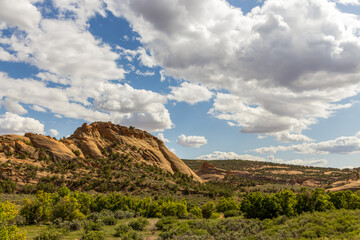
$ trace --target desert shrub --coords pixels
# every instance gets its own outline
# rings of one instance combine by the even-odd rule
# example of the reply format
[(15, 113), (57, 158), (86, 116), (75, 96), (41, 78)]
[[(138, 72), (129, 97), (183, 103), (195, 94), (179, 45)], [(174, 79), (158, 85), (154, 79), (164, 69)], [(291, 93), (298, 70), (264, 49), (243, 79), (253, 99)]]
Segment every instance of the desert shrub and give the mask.
[(125, 224), (121, 224), (115, 229), (115, 233), (114, 236), (117, 237), (121, 237), (133, 229), (129, 226)]
[(159, 219), (155, 225), (156, 226), (158, 230), (162, 230), (166, 227), (165, 226), (173, 224), (179, 221), (178, 220), (176, 217), (164, 217), (160, 219)]
[(83, 240), (105, 240), (105, 234), (103, 232), (99, 231), (91, 231), (87, 233), (80, 239)]
[(162, 233), (160, 233), (161, 240), (162, 239), (173, 239), (177, 236), (180, 236), (184, 234), (188, 231), (190, 231), (190, 228), (188, 223), (183, 222), (179, 222), (174, 224), (165, 226)]
[(85, 215), (80, 211), (80, 205), (74, 197), (66, 196), (64, 196), (53, 208), (53, 219), (60, 218), (64, 220), (84, 219)]
[(35, 200), (25, 199), (23, 205), (23, 206), (20, 211), (20, 215), (22, 215), (25, 219), (26, 224), (31, 224), (50, 221), (49, 220), (51, 219), (52, 211), (52, 206), (53, 200), (50, 193), (45, 193), (42, 191), (38, 191)]
[(57, 192), (60, 197), (64, 197), (70, 195), (71, 192), (69, 188), (65, 187), (61, 187)]
[(210, 218), (215, 211), (216, 209), (215, 203), (212, 201), (211, 201), (207, 203), (202, 206), (202, 214), (204, 218)]
[(194, 214), (192, 215), (196, 218), (202, 218), (202, 209), (200, 207), (196, 206), (192, 208), (189, 210), (189, 213)]
[(48, 228), (40, 232), (40, 234), (33, 239), (35, 240), (61, 240), (65, 234), (65, 231), (64, 231), (60, 229), (50, 228)]
[(140, 218), (130, 221), (128, 225), (133, 229), (136, 230), (140, 231), (144, 230), (144, 229), (148, 224), (149, 226), (149, 222), (146, 218), (140, 217)]
[(0, 193), (14, 193), (16, 190), (16, 183), (13, 181), (9, 179), (5, 180), (2, 180), (0, 183)]
[(232, 198), (228, 198), (222, 197), (221, 199), (216, 206), (216, 210), (219, 212), (225, 212), (231, 210), (238, 210), (239, 208), (238, 203), (231, 197)]
[(66, 221), (58, 223), (58, 227), (65, 229), (68, 231), (76, 231), (80, 230), (83, 225), (83, 222), (81, 220), (77, 219), (76, 219), (72, 221)]
[(115, 212), (115, 218), (118, 219), (129, 219), (135, 217), (135, 213), (134, 212), (126, 211), (119, 210)]
[(225, 211), (224, 214), (224, 215), (226, 218), (231, 217), (239, 216), (240, 215), (240, 211), (238, 210), (227, 210), (229, 211)]
[(124, 234), (121, 238), (123, 240), (141, 240), (143, 239), (142, 235), (137, 232), (133, 230), (130, 230), (130, 231)]
[(17, 214), (18, 214), (17, 206), (14, 204), (7, 201), (5, 202), (0, 203), (0, 239), (3, 240), (10, 240), (14, 239), (19, 240), (25, 240), (26, 238), (26, 232), (20, 230), (14, 225), (10, 225), (15, 222)]
[(118, 220), (114, 217), (108, 216), (104, 217), (103, 216), (102, 220), (105, 225), (116, 225), (117, 221)]
[(85, 233), (87, 233), (93, 231), (101, 231), (103, 226), (103, 223), (99, 222), (87, 221), (84, 224), (84, 229)]
[(161, 212), (163, 216), (176, 216), (180, 218), (186, 215), (187, 215), (187, 209), (186, 202), (165, 202), (167, 203), (163, 203)]
[(19, 229), (14, 225), (8, 226), (4, 226), (0, 225), (0, 239), (3, 240), (25, 240), (27, 239), (26, 234), (26, 232)]

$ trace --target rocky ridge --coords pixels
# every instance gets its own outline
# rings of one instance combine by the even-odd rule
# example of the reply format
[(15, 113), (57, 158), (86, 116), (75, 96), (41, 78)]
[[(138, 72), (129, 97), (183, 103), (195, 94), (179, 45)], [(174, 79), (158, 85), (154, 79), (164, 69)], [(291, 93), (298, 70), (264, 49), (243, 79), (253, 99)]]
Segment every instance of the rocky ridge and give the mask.
[[(23, 136), (13, 135), (6, 135), (0, 136), (0, 164), (9, 161), (32, 162), (50, 157), (54, 161), (70, 161), (75, 160), (85, 166), (93, 164), (87, 159), (98, 159), (107, 158), (110, 156), (121, 156), (125, 155), (129, 158), (142, 162), (146, 164), (155, 166), (173, 174), (178, 171), (191, 177), (198, 182), (203, 182), (203, 180), (185, 164), (175, 154), (168, 150), (163, 142), (149, 133), (132, 127), (128, 128), (123, 126), (113, 124), (109, 122), (95, 122), (89, 125), (85, 123), (74, 132), (70, 137), (58, 140), (54, 139), (50, 137), (32, 133), (28, 133)], [(4, 168), (0, 170), (6, 171)]]

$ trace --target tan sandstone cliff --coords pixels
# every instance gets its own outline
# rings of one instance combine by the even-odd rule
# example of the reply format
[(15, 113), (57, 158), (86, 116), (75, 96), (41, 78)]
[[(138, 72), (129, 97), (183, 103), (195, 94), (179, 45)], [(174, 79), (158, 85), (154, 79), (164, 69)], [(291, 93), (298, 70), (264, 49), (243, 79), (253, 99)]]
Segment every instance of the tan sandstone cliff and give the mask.
[(171, 173), (178, 171), (193, 177), (195, 181), (203, 182), (203, 180), (195, 173), (180, 159), (173, 153), (167, 149), (165, 145), (161, 140), (146, 132), (141, 130), (113, 124), (109, 122), (95, 122), (89, 125), (85, 123), (79, 128), (68, 138), (57, 140), (50, 137), (32, 133), (28, 133), (24, 136), (12, 135), (6, 135), (0, 136), (0, 163), (10, 160), (17, 161), (22, 161), (19, 159), (30, 160), (35, 160), (40, 158), (44, 155), (50, 155), (54, 161), (70, 161), (77, 158), (82, 160), (84, 165), (88, 163), (86, 159), (91, 158), (95, 159), (102, 158), (106, 158), (112, 155), (128, 155), (134, 159), (163, 169)]

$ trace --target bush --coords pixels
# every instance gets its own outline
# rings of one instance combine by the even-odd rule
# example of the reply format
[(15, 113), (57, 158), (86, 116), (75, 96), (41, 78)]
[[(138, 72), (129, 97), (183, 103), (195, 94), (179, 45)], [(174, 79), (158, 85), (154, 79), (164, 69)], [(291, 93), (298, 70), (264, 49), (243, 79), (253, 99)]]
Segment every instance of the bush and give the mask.
[(118, 220), (114, 217), (108, 216), (107, 217), (103, 217), (102, 220), (105, 225), (116, 225), (117, 221)]
[(164, 217), (160, 219), (159, 219), (155, 225), (156, 226), (158, 230), (162, 230), (168, 225), (170, 225), (179, 221), (178, 220), (176, 217)]
[(3, 225), (0, 225), (0, 239), (3, 240), (25, 240), (27, 239), (26, 234), (26, 232), (18, 229), (17, 227), (13, 225), (8, 227)]
[(200, 207), (196, 206), (194, 207), (188, 211), (192, 214), (193, 214), (194, 217), (198, 218), (202, 218), (202, 209)]
[(130, 230), (130, 231), (123, 235), (121, 239), (124, 240), (142, 240), (143, 238), (140, 233), (133, 231), (135, 230)]
[(209, 218), (211, 217), (213, 212), (215, 212), (215, 205), (213, 201), (211, 201), (207, 203), (202, 206), (202, 214), (204, 218)]
[(140, 231), (144, 230), (144, 229), (148, 224), (149, 226), (149, 221), (145, 218), (141, 217), (132, 221), (128, 224), (132, 229)]
[(80, 239), (83, 240), (105, 240), (105, 234), (103, 232), (99, 231), (91, 231), (87, 233)]
[(129, 226), (124, 224), (120, 224), (115, 230), (115, 232), (114, 236), (117, 237), (121, 237), (133, 229)]
[(119, 210), (115, 212), (115, 218), (118, 219), (129, 219), (135, 217), (135, 213), (134, 212), (126, 211)]
[(65, 235), (65, 231), (63, 230), (56, 229), (52, 228), (48, 228), (48, 229), (43, 230), (39, 235), (34, 238), (34, 240), (61, 240), (64, 235)]
[(69, 231), (76, 231), (80, 230), (83, 225), (83, 222), (77, 219), (76, 219), (72, 221), (68, 221), (60, 222), (58, 225), (58, 227), (65, 229)]
[(238, 210), (227, 210), (229, 211), (225, 211), (224, 214), (224, 215), (226, 218), (231, 217), (239, 216), (240, 215), (240, 211)]
[(74, 197), (66, 196), (65, 195), (53, 208), (53, 219), (60, 218), (64, 220), (84, 219), (85, 215), (84, 214), (80, 212), (79, 207), (80, 209), (80, 205), (78, 202)]
[(86, 221), (84, 225), (84, 229), (85, 233), (87, 233), (91, 231), (98, 231), (102, 230), (103, 224), (100, 222)]

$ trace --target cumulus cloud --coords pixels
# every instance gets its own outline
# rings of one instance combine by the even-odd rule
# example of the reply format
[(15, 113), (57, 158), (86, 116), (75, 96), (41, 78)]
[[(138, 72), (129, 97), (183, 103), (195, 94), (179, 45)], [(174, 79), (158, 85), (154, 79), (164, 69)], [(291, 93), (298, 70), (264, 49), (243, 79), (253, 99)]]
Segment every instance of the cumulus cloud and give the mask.
[(332, 140), (315, 143), (306, 143), (287, 146), (276, 146), (264, 147), (253, 150), (260, 153), (273, 154), (280, 151), (293, 151), (297, 153), (308, 154), (349, 154), (356, 153), (360, 152), (360, 133), (358, 133), (354, 136), (343, 136)]
[(164, 142), (171, 142), (169, 140), (165, 138), (163, 133), (159, 133), (157, 134), (157, 138), (158, 138)]
[[(6, 97), (5, 105), (9, 111), (19, 114), (27, 112), (20, 104), (30, 104), (35, 111), (43, 111), (47, 109), (57, 116), (61, 116), (80, 119), (88, 121), (113, 121), (120, 124), (133, 125), (148, 131), (161, 131), (172, 127), (170, 116), (164, 105), (167, 101), (166, 97), (151, 91), (136, 90), (128, 85), (108, 83), (113, 80), (123, 80), (127, 71), (117, 62), (124, 54), (137, 58), (142, 65), (150, 67), (155, 66), (154, 58), (144, 48), (140, 47), (134, 51), (124, 49), (119, 53), (112, 47), (90, 33), (88, 26), (88, 20), (97, 14), (106, 17), (105, 4), (102, 0), (54, 0), (53, 5), (58, 12), (58, 18), (42, 18), (36, 7), (32, 4), (37, 0), (21, 0), (13, 4), (6, 0), (0, 3), (0, 19), (1, 29), (5, 29), (6, 25), (17, 26), (23, 30), (15, 29), (10, 36), (0, 35), (0, 60), (24, 62), (37, 67), (39, 72), (34, 79), (12, 79), (4, 73), (0, 73), (1, 82), (5, 82), (0, 87), (0, 98)], [(32, 19), (27, 19), (29, 14), (15, 14), (20, 5), (24, 8), (28, 8), (28, 12), (33, 11)], [(121, 92), (122, 98), (116, 92), (112, 98), (108, 95), (112, 88)], [(148, 71), (140, 74), (150, 75), (155, 73)], [(39, 9), (45, 7), (40, 2)], [(143, 96), (134, 96), (137, 94), (143, 94)], [(12, 86), (21, 86), (16, 89)]]
[(271, 155), (267, 157), (267, 160), (271, 162), (285, 164), (293, 165), (310, 166), (317, 166), (319, 167), (324, 166), (329, 162), (325, 159), (295, 159), (286, 161), (282, 159), (276, 158), (272, 155)]
[[(273, 136), (280, 141), (312, 141), (301, 133), (320, 118), (330, 118), (339, 108), (350, 107), (351, 103), (342, 105), (337, 102), (358, 94), (360, 74), (360, 40), (358, 36), (360, 22), (357, 16), (341, 12), (333, 1), (321, 0), (317, 1), (309, 0), (290, 1), (286, 0), (267, 0), (261, 7), (257, 7), (245, 16), (240, 9), (232, 7), (225, 1), (213, 0), (186, 1), (182, 0), (154, 0), (150, 6), (145, 0), (126, 0), (122, 1), (106, 0), (109, 9), (117, 16), (124, 16), (140, 36), (140, 40), (158, 64), (164, 67), (167, 75), (180, 79), (184, 79), (194, 84), (199, 83), (210, 89), (224, 89), (229, 92), (228, 97), (218, 93), (213, 107), (209, 113), (218, 118), (227, 121), (234, 126), (239, 126), (244, 133), (258, 133)], [(234, 110), (226, 111), (224, 102), (226, 97), (233, 102), (231, 106)]]
[(179, 136), (177, 140), (177, 143), (184, 147), (189, 147), (198, 148), (202, 146), (203, 145), (207, 144), (207, 139), (203, 136), (187, 136), (183, 134)]
[(28, 132), (43, 134), (44, 132), (44, 125), (39, 121), (35, 119), (26, 117), (23, 117), (13, 113), (7, 112), (4, 115), (0, 116), (0, 134), (17, 134), (22, 135)]
[(59, 133), (56, 129), (50, 129), (49, 131), (52, 136), (56, 136), (60, 134)]
[(36, 2), (38, 1), (24, 0), (19, 0), (15, 1), (11, 0), (2, 0), (0, 3), (0, 22), (4, 22), (12, 27), (18, 27), (21, 29), (30, 29), (36, 27), (40, 21), (41, 17), (40, 13), (37, 9), (32, 3)]
[(195, 159), (204, 160), (224, 160), (237, 159), (242, 160), (257, 161), (268, 162), (286, 164), (294, 165), (313, 166), (323, 166), (327, 164), (329, 162), (325, 159), (301, 159), (285, 160), (274, 157), (276, 156), (271, 155), (266, 158), (266, 159), (262, 157), (258, 156), (248, 155), (240, 155), (233, 152), (229, 152), (213, 151), (215, 152), (208, 154), (199, 156)]
[(344, 5), (360, 5), (360, 4), (359, 0), (336, 0), (337, 3)]
[(220, 160), (239, 159), (243, 160), (260, 161), (266, 161), (266, 159), (262, 157), (249, 155), (239, 155), (233, 152), (229, 152), (213, 151), (215, 152), (208, 154), (199, 156), (195, 159), (208, 160)]
[(4, 105), (7, 111), (16, 114), (21, 115), (27, 113), (27, 110), (15, 100), (14, 99), (6, 98), (4, 102)]
[(187, 83), (188, 82), (183, 82), (180, 86), (176, 87), (170, 87), (171, 91), (169, 95), (168, 94), (168, 99), (175, 100), (181, 102), (186, 102), (192, 105), (196, 103), (204, 101), (208, 101), (212, 96), (212, 92), (207, 89), (207, 88), (200, 85)]
[(114, 122), (123, 124), (130, 125), (150, 131), (159, 131), (171, 128), (173, 124), (170, 118), (170, 114), (164, 105), (167, 101), (166, 97), (157, 93), (151, 91), (135, 89), (127, 84), (122, 85), (118, 84), (104, 84), (99, 87), (101, 94), (94, 100), (94, 105), (99, 109), (110, 112), (111, 118)]

